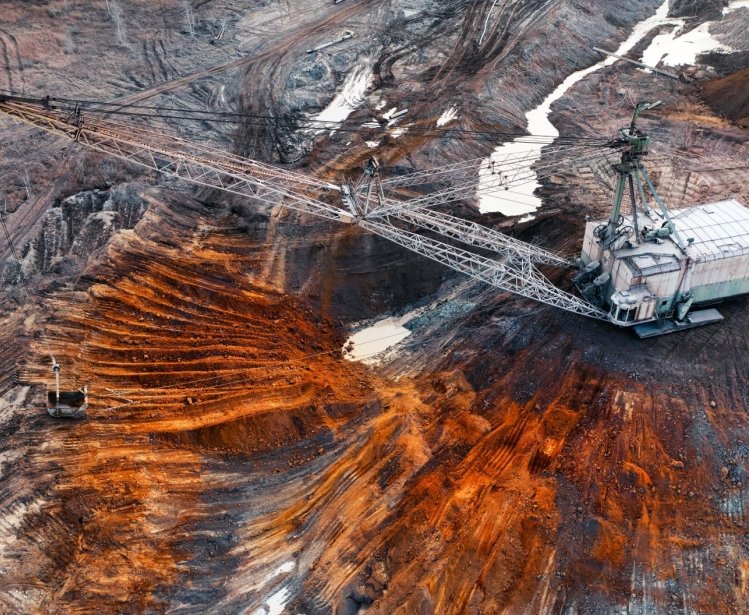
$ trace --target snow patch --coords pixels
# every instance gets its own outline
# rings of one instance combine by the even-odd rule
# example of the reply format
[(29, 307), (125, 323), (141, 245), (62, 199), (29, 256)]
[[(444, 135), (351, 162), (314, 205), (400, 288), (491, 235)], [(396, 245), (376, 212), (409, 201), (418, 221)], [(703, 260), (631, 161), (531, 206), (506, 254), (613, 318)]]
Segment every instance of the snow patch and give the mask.
[(263, 606), (255, 610), (251, 615), (281, 615), (290, 598), (291, 591), (285, 587), (279, 590), (267, 598), (263, 604)]
[[(279, 615), (283, 612), (284, 608), (290, 597), (290, 589), (286, 586), (279, 589), (266, 598), (261, 607), (254, 610), (251, 615)], [(292, 559), (279, 566), (273, 571), (267, 574), (263, 580), (263, 584), (269, 583), (277, 577), (291, 572), (296, 568), (296, 564)]]
[(723, 16), (724, 16), (732, 12), (741, 8), (749, 8), (749, 0), (738, 0), (730, 3), (727, 7), (723, 8), (722, 12)]
[(668, 66), (690, 65), (694, 64), (698, 55), (716, 50), (731, 51), (731, 49), (723, 45), (713, 37), (709, 30), (711, 22), (706, 22), (686, 34), (676, 37), (668, 44), (664, 46), (666, 52), (662, 59), (663, 63)]
[(369, 63), (355, 67), (347, 77), (340, 91), (326, 108), (313, 119), (320, 122), (341, 123), (363, 102), (367, 90), (371, 83), (373, 72)]
[(389, 111), (382, 115), (382, 118), (389, 121), (398, 110), (396, 105), (396, 107), (392, 107)]
[(409, 125), (401, 127), (397, 127), (391, 130), (389, 134), (394, 138), (397, 138), (405, 134), (408, 130)]
[[(509, 216), (525, 215), (537, 210), (542, 204), (541, 200), (533, 194), (540, 185), (537, 181), (529, 181), (513, 188), (511, 200), (495, 194), (496, 180), (492, 171), (502, 172), (502, 163), (508, 160), (515, 160), (522, 152), (531, 150), (531, 154), (524, 163), (524, 169), (520, 169), (513, 163), (512, 174), (532, 172), (532, 167), (541, 157), (542, 148), (546, 145), (523, 143), (529, 137), (518, 137), (514, 141), (498, 146), (487, 161), (480, 167), (478, 192), (480, 213), (499, 212)], [(552, 104), (562, 97), (574, 84), (589, 75), (616, 62), (617, 58), (608, 55), (605, 59), (592, 66), (569, 75), (539, 106), (526, 114), (527, 128), (532, 136), (548, 138), (551, 142), (560, 135), (548, 118)], [(665, 0), (653, 16), (637, 24), (630, 35), (615, 52), (616, 55), (624, 55), (628, 52), (655, 27), (662, 24), (667, 17), (669, 1)]]
[(267, 599), (266, 603), (268, 615), (281, 615), (287, 602), (289, 601), (290, 591), (288, 588), (282, 588)]
[(419, 310), (415, 310), (400, 317), (387, 317), (366, 328), (359, 331), (349, 337), (343, 347), (344, 357), (351, 361), (360, 361), (372, 365), (380, 363), (379, 355), (411, 335), (411, 331), (403, 326), (419, 314)]
[[(671, 31), (656, 36), (644, 52), (642, 56), (642, 63), (655, 67), (661, 62), (667, 66), (691, 65), (695, 63), (697, 56), (712, 51), (720, 50), (728, 53), (733, 50), (715, 39), (710, 32), (710, 28), (714, 22), (709, 21), (688, 32), (681, 34), (687, 23), (686, 19), (676, 18), (664, 18), (661, 23), (674, 25)], [(723, 16), (741, 8), (749, 8), (749, 2), (745, 0), (733, 1), (721, 11)]]
[(294, 570), (296, 566), (296, 562), (289, 560), (291, 561), (286, 562), (277, 568), (272, 574), (271, 578), (275, 578), (277, 576), (290, 572)]
[(457, 111), (455, 107), (453, 107), (445, 111), (444, 111), (437, 121), (437, 128), (447, 124), (453, 120), (457, 118)]

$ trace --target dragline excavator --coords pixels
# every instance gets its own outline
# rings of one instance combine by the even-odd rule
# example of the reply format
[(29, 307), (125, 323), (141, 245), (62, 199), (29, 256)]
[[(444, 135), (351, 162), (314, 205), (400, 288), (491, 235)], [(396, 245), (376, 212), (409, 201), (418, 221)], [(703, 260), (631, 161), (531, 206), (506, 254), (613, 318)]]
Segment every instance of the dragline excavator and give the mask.
[[(421, 255), (499, 289), (555, 307), (622, 327), (633, 327), (641, 338), (706, 324), (723, 319), (715, 309), (694, 309), (698, 306), (749, 292), (749, 211), (734, 199), (669, 212), (642, 163), (651, 139), (637, 127), (638, 116), (658, 104), (638, 104), (628, 127), (622, 128), (616, 138), (595, 144), (621, 153), (614, 167), (616, 182), (610, 218), (586, 223), (581, 258), (570, 258), (508, 236), (489, 227), (435, 210), (437, 206), (466, 197), (475, 190), (482, 161), (468, 161), (384, 179), (375, 159), (369, 161), (358, 184), (335, 184), (318, 178), (232, 154), (161, 131), (133, 125), (124, 127), (105, 118), (118, 111), (115, 106), (87, 108), (83, 101), (51, 98), (35, 99), (0, 95), (0, 113), (103, 153), (188, 182), (341, 223), (354, 224)], [(505, 190), (554, 170), (540, 162), (531, 171), (522, 157), (509, 157), (492, 170), (493, 189)], [(556, 287), (541, 271), (538, 266), (573, 269), (577, 294)], [(403, 188), (442, 186), (416, 198), (403, 198)], [(624, 211), (626, 193), (630, 207)], [(577, 161), (585, 159), (574, 150)]]

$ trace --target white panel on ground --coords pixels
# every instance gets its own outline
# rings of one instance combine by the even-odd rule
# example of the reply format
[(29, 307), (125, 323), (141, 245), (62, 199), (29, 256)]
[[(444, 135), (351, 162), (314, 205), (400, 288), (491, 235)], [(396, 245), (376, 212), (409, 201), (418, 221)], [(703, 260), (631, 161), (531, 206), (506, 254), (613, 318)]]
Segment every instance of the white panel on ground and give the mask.
[(441, 127), (447, 124), (453, 120), (457, 118), (457, 110), (453, 107), (443, 112), (440, 117), (437, 121), (437, 127)]
[(373, 75), (371, 66), (367, 64), (355, 67), (347, 77), (340, 91), (326, 108), (319, 114), (314, 119), (321, 122), (335, 122), (339, 123), (345, 121), (348, 117), (362, 102), (369, 86)]

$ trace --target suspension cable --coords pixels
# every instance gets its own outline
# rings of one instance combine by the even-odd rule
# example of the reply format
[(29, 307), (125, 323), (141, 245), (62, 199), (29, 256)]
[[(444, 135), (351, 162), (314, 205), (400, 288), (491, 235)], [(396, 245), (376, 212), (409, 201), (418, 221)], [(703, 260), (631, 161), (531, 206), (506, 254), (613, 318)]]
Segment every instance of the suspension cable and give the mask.
[[(282, 127), (284, 123), (299, 129), (333, 129), (344, 132), (369, 132), (373, 130), (357, 122), (288, 117), (249, 113), (190, 109), (188, 108), (116, 103), (55, 97), (41, 98), (16, 97), (9, 94), (0, 93), (10, 102), (15, 101), (34, 104), (46, 103), (47, 104), (60, 103), (73, 109), (77, 107), (89, 113), (108, 115), (112, 114), (132, 117), (235, 124), (240, 123), (268, 127), (269, 121), (276, 128)], [(604, 146), (610, 141), (600, 137), (548, 135), (530, 135), (525, 131), (506, 131), (429, 127), (412, 125), (408, 127), (409, 132), (427, 136), (458, 139), (480, 138), (489, 139), (517, 138), (518, 142), (526, 142), (536, 144), (545, 144), (549, 142), (589, 143)]]

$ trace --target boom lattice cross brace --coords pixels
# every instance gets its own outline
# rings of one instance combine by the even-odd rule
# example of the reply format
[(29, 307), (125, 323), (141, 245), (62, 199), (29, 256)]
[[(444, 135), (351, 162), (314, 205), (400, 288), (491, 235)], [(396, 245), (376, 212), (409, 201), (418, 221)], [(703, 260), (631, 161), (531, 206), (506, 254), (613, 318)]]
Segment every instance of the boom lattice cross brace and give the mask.
[[(427, 231), (431, 231), (467, 244), (499, 253), (515, 254), (535, 263), (567, 268), (575, 265), (572, 261), (564, 257), (542, 248), (516, 239), (482, 225), (453, 216), (424, 208), (405, 206), (391, 210), (383, 219), (387, 221), (398, 220)], [(382, 218), (375, 209), (368, 219), (378, 219)]]
[(324, 182), (310, 182), (305, 176), (279, 169), (250, 160), (245, 160), (166, 134), (158, 133), (158, 145), (149, 142), (155, 134), (133, 128), (126, 130), (109, 126), (104, 122), (88, 122), (77, 126), (74, 120), (39, 111), (27, 105), (2, 103), (0, 98), (0, 112), (57, 135), (68, 137), (89, 148), (137, 165), (195, 184), (259, 200), (276, 206), (282, 200), (285, 207), (339, 222), (342, 209), (306, 195), (309, 191), (340, 190), (338, 186)]
[(508, 256), (498, 259), (487, 258), (425, 236), (410, 232), (382, 222), (364, 219), (359, 224), (364, 228), (410, 250), (495, 287), (539, 302), (571, 312), (603, 320), (607, 319), (606, 313), (594, 306), (554, 286), (535, 267), (528, 257), (518, 254), (513, 257)]
[[(164, 133), (133, 127), (122, 128), (103, 121), (83, 122), (80, 114), (51, 108), (48, 100), (33, 101), (0, 95), (0, 112), (51, 133), (72, 139), (89, 148), (126, 161), (191, 183), (258, 200), (273, 206), (277, 205), (336, 222), (354, 222), (365, 229), (419, 254), (500, 289), (575, 313), (606, 320), (605, 312), (585, 301), (557, 288), (535, 268), (534, 263), (569, 267), (568, 260), (551, 252), (506, 236), (481, 225), (427, 209), (423, 201), (413, 203), (390, 200), (386, 203), (390, 211), (383, 215), (375, 210), (360, 216), (355, 203), (345, 203), (341, 196), (357, 199), (356, 193), (318, 179), (229, 154)], [(454, 240), (494, 252), (498, 256), (490, 258), (396, 226), (394, 221), (407, 224), (449, 240)], [(333, 204), (320, 200), (325, 193), (335, 193), (340, 203)]]

